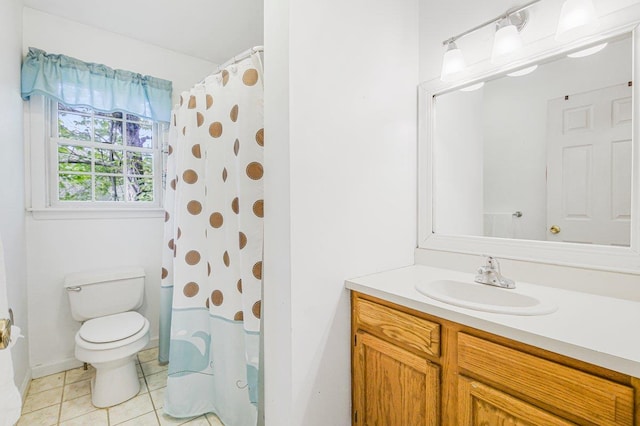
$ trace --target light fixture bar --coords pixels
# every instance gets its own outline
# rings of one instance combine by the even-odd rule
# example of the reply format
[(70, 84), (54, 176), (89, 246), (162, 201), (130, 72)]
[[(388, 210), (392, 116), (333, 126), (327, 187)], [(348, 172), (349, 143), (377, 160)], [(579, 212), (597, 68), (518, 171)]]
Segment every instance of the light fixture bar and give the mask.
[(452, 42), (454, 42), (460, 38), (478, 30), (484, 27), (495, 23), (511, 15), (516, 14), (520, 12), (541, 1), (542, 0), (533, 0), (523, 5), (512, 9), (494, 18), (472, 28), (441, 42), (445, 46)]

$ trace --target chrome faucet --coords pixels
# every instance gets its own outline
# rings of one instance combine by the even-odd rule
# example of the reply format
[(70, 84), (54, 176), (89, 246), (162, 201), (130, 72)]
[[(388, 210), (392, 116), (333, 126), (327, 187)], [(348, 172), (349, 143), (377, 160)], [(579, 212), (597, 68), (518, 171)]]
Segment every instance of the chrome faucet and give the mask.
[(498, 260), (490, 256), (487, 256), (487, 261), (486, 265), (480, 267), (475, 278), (475, 282), (483, 284), (495, 286), (508, 289), (512, 289), (516, 287), (514, 281), (502, 276), (500, 270), (500, 266)]

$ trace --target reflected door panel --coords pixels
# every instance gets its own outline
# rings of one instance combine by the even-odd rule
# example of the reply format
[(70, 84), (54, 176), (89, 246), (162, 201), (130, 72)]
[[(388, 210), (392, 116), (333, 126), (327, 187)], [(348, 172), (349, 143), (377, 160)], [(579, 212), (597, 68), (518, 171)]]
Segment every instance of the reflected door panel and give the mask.
[(547, 168), (547, 240), (579, 243), (626, 246), (630, 244), (631, 170), (631, 102), (632, 88), (626, 83), (553, 100), (548, 102)]

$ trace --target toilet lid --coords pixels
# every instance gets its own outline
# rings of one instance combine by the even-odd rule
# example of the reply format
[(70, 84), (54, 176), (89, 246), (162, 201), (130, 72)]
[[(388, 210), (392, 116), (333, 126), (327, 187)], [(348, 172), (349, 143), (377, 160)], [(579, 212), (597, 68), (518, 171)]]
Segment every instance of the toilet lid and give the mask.
[(95, 343), (106, 343), (124, 339), (133, 335), (140, 331), (144, 327), (145, 321), (143, 316), (136, 312), (131, 311), (92, 319), (85, 322), (80, 329), (79, 334), (82, 339), (88, 342)]

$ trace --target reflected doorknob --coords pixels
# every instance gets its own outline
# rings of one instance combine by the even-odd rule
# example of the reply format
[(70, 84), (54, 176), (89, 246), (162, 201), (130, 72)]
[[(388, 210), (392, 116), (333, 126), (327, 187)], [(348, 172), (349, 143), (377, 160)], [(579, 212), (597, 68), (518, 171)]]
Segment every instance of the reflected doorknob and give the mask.
[(0, 319), (0, 349), (6, 349), (11, 341), (11, 327), (14, 321), (13, 317), (13, 313), (12, 309), (7, 310), (9, 314), (9, 318), (5, 319)]
[(549, 229), (549, 230), (552, 234), (556, 234), (560, 233), (561, 230), (559, 226), (555, 225), (552, 225)]
[(8, 347), (11, 340), (11, 327), (12, 323), (10, 319), (0, 319), (0, 349), (5, 349)]

